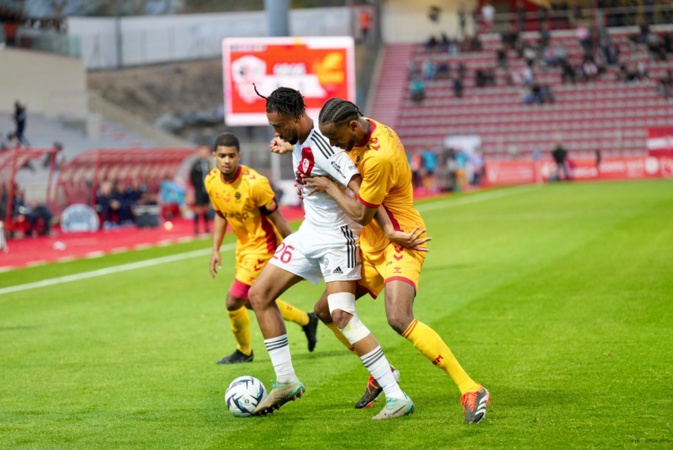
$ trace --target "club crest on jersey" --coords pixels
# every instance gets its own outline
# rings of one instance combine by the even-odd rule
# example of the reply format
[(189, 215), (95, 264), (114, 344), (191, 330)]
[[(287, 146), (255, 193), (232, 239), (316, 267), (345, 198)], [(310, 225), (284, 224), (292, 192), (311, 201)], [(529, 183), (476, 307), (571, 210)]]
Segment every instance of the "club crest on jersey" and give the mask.
[(302, 162), (302, 169), (305, 174), (308, 170), (310, 165), (310, 161), (307, 159), (303, 159)]
[(236, 200), (240, 200), (241, 196), (240, 192), (236, 192), (235, 194), (235, 198)]

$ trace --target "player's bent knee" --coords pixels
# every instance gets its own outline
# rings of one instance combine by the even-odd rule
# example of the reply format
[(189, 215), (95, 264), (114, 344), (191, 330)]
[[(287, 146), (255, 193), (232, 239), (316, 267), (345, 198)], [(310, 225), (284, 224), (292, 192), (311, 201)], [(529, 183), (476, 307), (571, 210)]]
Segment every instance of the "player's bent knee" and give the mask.
[(339, 328), (342, 333), (346, 338), (349, 342), (352, 345), (358, 342), (366, 337), (372, 333), (368, 329), (360, 320), (356, 313), (354, 314), (346, 324), (343, 328)]
[(407, 328), (409, 324), (413, 321), (413, 317), (401, 316), (390, 315), (387, 317), (389, 326), (393, 329), (399, 334), (402, 335)]
[(332, 311), (331, 318), (332, 316), (332, 321), (336, 324), (339, 329), (343, 329), (348, 323), (352, 319), (353, 315), (339, 309), (335, 309), (337, 310)]

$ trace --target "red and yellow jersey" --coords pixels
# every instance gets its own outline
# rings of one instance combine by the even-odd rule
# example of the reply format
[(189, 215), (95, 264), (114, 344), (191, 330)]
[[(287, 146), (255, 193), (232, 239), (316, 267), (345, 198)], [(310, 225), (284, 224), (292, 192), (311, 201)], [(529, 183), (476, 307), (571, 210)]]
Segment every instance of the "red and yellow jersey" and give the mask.
[[(413, 206), (413, 196), (412, 175), (403, 144), (395, 132), (389, 127), (366, 117), (371, 126), (367, 143), (361, 147), (355, 147), (347, 153), (355, 163), (362, 177), (362, 184), (359, 191), (358, 198), (360, 202), (369, 207), (376, 208), (383, 205), (389, 216), (395, 229), (410, 232), (415, 226), (426, 227), (420, 214)], [(363, 229), (360, 241), (363, 252), (374, 252), (381, 251), (390, 243), (376, 222), (374, 219)]]
[(235, 179), (230, 182), (225, 182), (219, 169), (215, 168), (205, 177), (205, 187), (215, 211), (224, 217), (237, 237), (237, 254), (246, 253), (274, 253), (277, 246), (282, 240), (280, 233), (266, 215), (276, 210), (278, 206), (275, 200), (275, 195), (267, 178), (248, 167), (239, 164)]

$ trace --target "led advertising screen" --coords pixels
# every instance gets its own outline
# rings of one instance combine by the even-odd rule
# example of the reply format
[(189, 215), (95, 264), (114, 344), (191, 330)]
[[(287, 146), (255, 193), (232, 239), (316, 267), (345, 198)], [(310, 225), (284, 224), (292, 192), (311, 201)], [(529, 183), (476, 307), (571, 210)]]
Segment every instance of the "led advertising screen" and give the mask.
[(339, 37), (292, 37), (228, 38), (223, 41), (223, 67), (225, 122), (228, 126), (241, 126), (268, 125), (266, 114), (265, 101), (255, 93), (254, 85), (262, 95), (267, 96), (275, 89), (282, 86), (299, 90), (304, 97), (308, 115), (316, 119), (324, 102), (333, 97), (339, 97), (355, 102), (354, 51), (353, 37), (341, 36)]

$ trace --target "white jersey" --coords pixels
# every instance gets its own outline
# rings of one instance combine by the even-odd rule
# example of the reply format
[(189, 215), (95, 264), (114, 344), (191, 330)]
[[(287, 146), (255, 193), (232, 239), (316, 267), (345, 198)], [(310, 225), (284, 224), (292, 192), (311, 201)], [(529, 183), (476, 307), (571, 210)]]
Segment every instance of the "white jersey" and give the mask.
[(298, 185), (301, 189), (304, 203), (305, 217), (304, 223), (308, 224), (317, 229), (334, 230), (346, 225), (352, 230), (359, 234), (361, 226), (355, 222), (342, 210), (334, 199), (325, 192), (315, 192), (309, 195), (310, 190), (301, 183), (301, 176), (328, 176), (342, 186), (346, 186), (354, 175), (359, 174), (358, 169), (344, 150), (330, 146), (329, 141), (314, 127), (305, 142), (295, 144), (293, 152), (293, 164)]

